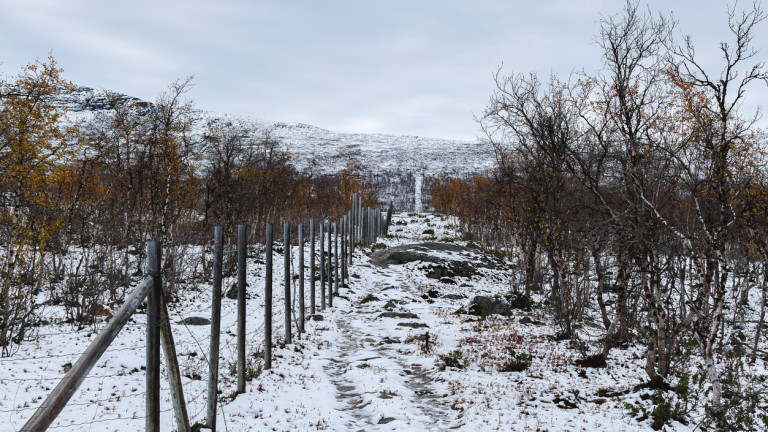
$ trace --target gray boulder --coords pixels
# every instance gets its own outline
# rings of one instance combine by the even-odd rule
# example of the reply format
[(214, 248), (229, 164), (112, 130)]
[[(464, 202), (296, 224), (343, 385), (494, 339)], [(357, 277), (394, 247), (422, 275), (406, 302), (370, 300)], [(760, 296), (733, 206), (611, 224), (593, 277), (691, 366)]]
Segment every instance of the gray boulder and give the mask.
[(472, 299), (470, 304), (468, 313), (473, 315), (482, 316), (486, 316), (496, 314), (506, 316), (512, 315), (512, 309), (504, 300), (497, 298), (482, 296), (477, 296)]

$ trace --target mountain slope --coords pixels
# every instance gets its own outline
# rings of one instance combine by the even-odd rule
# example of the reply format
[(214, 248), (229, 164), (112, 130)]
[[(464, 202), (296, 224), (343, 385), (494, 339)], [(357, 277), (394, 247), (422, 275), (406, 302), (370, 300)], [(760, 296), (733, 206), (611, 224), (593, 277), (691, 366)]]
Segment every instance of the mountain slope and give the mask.
[[(489, 145), (481, 143), (410, 136), (377, 134), (340, 133), (301, 123), (287, 123), (198, 110), (194, 126), (195, 134), (202, 134), (209, 124), (231, 123), (257, 137), (267, 131), (283, 143), (292, 156), (295, 165), (301, 170), (311, 170), (318, 174), (333, 174), (350, 165), (357, 169), (365, 179), (378, 187), (381, 204), (393, 202), (399, 210), (419, 210), (428, 207), (430, 198), (429, 191), (432, 180), (436, 177), (466, 177), (492, 168), (495, 161), (493, 151)], [(78, 86), (74, 92), (60, 95), (59, 102), (67, 108), (69, 121), (82, 121), (110, 111), (107, 91)], [(112, 92), (119, 105), (131, 102), (149, 106), (145, 101)]]

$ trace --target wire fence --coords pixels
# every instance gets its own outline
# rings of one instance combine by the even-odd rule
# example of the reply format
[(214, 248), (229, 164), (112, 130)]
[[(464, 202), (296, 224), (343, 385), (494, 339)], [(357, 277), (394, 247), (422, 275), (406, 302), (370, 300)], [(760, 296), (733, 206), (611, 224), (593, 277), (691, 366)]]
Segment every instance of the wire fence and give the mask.
[[(90, 368), (96, 366), (95, 362), (81, 373), (68, 374), (67, 368), (73, 368), (72, 363), (66, 363), (57, 367), (62, 368), (67, 375), (63, 376), (2, 377), (2, 383), (18, 383), (17, 392), (13, 402), (14, 408), (7, 408), (0, 406), (0, 414), (22, 414), (44, 408), (73, 409), (85, 409), (95, 407), (92, 417), (89, 421), (61, 420), (49, 425), (48, 429), (65, 429), (117, 421), (136, 420), (146, 420), (150, 414), (143, 411), (144, 406), (141, 399), (150, 397), (150, 391), (146, 387), (141, 392), (134, 386), (130, 392), (114, 390), (127, 384), (125, 380), (136, 386), (135, 378), (131, 378), (139, 369), (121, 365), (121, 370), (112, 373), (88, 374)], [(277, 318), (275, 324), (271, 325), (268, 333), (264, 321), (259, 318), (253, 326), (248, 326), (243, 336), (244, 344), (252, 347), (259, 344), (259, 339), (266, 337), (265, 342), (271, 346), (270, 334), (273, 329), (279, 335), (281, 330), (287, 334), (284, 343), (290, 343), (290, 330), (286, 327), (295, 325), (298, 330), (302, 328), (297, 320), (297, 275), (290, 270), (298, 268), (302, 274), (308, 270), (314, 279), (315, 271), (319, 269), (321, 273), (325, 272), (325, 284), (327, 284), (327, 295), (331, 297), (335, 294), (331, 279), (336, 281), (336, 295), (338, 295), (339, 271), (343, 279), (349, 253), (354, 251), (355, 239), (362, 239), (364, 244), (372, 244), (379, 232), (377, 224), (383, 221), (380, 210), (374, 220), (374, 210), (363, 210), (358, 201), (353, 200), (357, 221), (340, 220), (339, 226), (342, 232), (338, 231), (337, 225), (333, 223), (333, 233), (336, 243), (336, 250), (331, 250), (331, 230), (325, 231), (328, 238), (327, 249), (319, 250), (317, 267), (313, 268), (302, 261), (297, 265), (298, 257), (293, 253), (292, 246), (284, 247), (284, 253), (288, 253), (285, 269), (286, 275), (286, 308), (283, 312), (279, 307), (274, 310), (270, 310), (272, 318)], [(167, 394), (172, 392), (175, 385), (188, 391), (196, 387), (195, 396), (185, 402), (186, 407), (194, 407), (194, 412), (189, 418), (189, 423), (201, 418), (208, 407), (206, 420), (210, 422), (210, 416), (216, 417), (216, 413), (220, 414), (226, 430), (226, 417), (222, 404), (210, 404), (211, 388), (206, 389), (201, 376), (203, 371), (198, 370), (203, 366), (211, 367), (211, 361), (206, 341), (201, 340), (200, 331), (193, 330), (187, 323), (189, 317), (179, 308), (167, 309), (159, 314), (163, 319), (151, 318), (148, 305), (145, 319), (131, 319), (127, 322), (122, 322), (117, 329), (112, 331), (132, 333), (136, 330), (146, 329), (148, 334), (154, 329), (158, 329), (164, 326), (170, 331), (171, 323), (180, 324), (175, 326), (178, 339), (173, 350), (176, 354), (173, 361), (180, 374), (179, 357), (177, 347), (186, 350), (186, 359), (183, 364), (186, 380), (170, 381), (168, 386), (160, 385), (159, 390)], [(76, 336), (89, 343), (89, 348), (84, 351), (51, 353), (33, 356), (0, 358), (0, 365), (12, 366), (27, 362), (35, 362), (34, 365), (45, 371), (40, 365), (47, 360), (65, 359), (76, 360), (88, 352), (96, 340), (113, 324), (114, 320), (102, 325), (63, 331), (48, 331), (42, 328), (35, 333), (38, 340), (47, 340), (69, 336)], [(80, 392), (75, 401), (69, 402), (69, 398), (62, 404), (50, 404), (42, 401), (42, 398), (33, 397), (32, 401), (16, 402), (19, 391), (24, 385), (58, 382), (57, 387), (68, 380), (77, 380), (78, 385), (86, 380), (89, 382), (100, 381), (94, 389), (88, 388)], [(109, 339), (113, 346), (107, 348), (99, 355), (114, 353), (120, 354), (133, 351), (148, 351), (146, 343), (139, 344)], [(233, 349), (229, 344), (225, 344), (225, 352), (220, 353), (216, 346), (214, 357), (218, 363), (221, 359), (228, 361), (230, 365), (239, 364), (243, 355), (243, 348), (239, 343), (237, 349)], [(257, 246), (246, 247), (246, 256), (251, 255), (256, 273), (266, 271), (266, 265), (264, 260), (268, 248)], [(224, 321), (228, 325), (244, 318), (236, 307), (226, 308), (213, 319), (218, 319), (217, 325)], [(120, 404), (119, 411), (129, 411), (128, 415), (119, 414), (115, 417), (98, 417), (116, 411), (115, 404)], [(171, 406), (158, 410), (161, 415), (179, 408), (173, 405), (179, 402), (174, 399)], [(238, 248), (221, 249), (218, 253), (227, 254), (237, 254)], [(101, 367), (115, 367), (107, 364), (115, 360), (113, 356), (108, 358)], [(112, 388), (105, 392), (105, 388), (109, 387), (107, 380), (113, 380)], [(224, 394), (219, 387), (213, 387), (218, 389), (213, 395)], [(245, 289), (238, 280), (238, 291)], [(325, 307), (325, 299), (321, 298), (319, 304)], [(222, 278), (219, 273), (218, 280), (220, 290)], [(217, 294), (211, 296), (211, 301), (216, 301)], [(321, 277), (322, 296), (326, 291), (322, 286), (323, 282)], [(230, 336), (237, 339), (237, 335), (226, 332)], [(323, 236), (322, 230), (314, 235)], [(331, 256), (335, 257), (336, 262), (332, 263)], [(130, 316), (138, 305), (137, 303), (129, 315)], [(137, 410), (130, 412), (135, 404)], [(339, 262), (338, 253), (341, 253), (341, 262)], [(131, 404), (125, 404), (126, 400), (131, 400)], [(146, 359), (148, 369), (150, 359)], [(240, 379), (240, 371), (238, 371), (238, 382)], [(24, 373), (31, 373), (25, 368)], [(152, 389), (153, 394), (159, 389)], [(221, 267), (221, 261), (219, 261), (219, 272)], [(344, 243), (346, 235), (348, 243)], [(221, 398), (217, 395), (215, 401)], [(82, 397), (86, 400), (76, 400)], [(196, 403), (202, 400), (206, 403)], [(265, 349), (265, 353), (272, 349)], [(211, 412), (211, 405), (215, 411)], [(313, 255), (316, 251), (310, 250)], [(171, 365), (166, 365), (167, 370)], [(148, 264), (150, 261), (148, 252)], [(331, 224), (325, 225), (330, 228)], [(216, 281), (214, 275), (214, 286)], [(336, 276), (332, 271), (332, 266)]]

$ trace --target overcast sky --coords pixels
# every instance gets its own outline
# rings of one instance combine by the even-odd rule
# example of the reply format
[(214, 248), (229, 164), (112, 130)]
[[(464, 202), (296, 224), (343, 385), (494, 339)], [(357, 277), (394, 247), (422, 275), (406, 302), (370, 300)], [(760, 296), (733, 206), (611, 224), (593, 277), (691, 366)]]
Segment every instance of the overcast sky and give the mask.
[[(195, 73), (195, 85), (189, 96), (202, 109), (290, 122), (300, 122), (344, 132), (377, 132), (472, 140), (479, 132), (472, 115), (481, 113), (493, 89), (492, 73), (503, 63), (505, 71), (569, 74), (574, 69), (596, 70), (600, 63), (600, 54), (593, 42), (601, 16), (620, 13), (624, 0), (429, 0), (347, 0), (204, 1), (196, 0), (168, 1), (0, 0), (0, 75), (12, 76), (25, 64), (52, 53), (64, 70), (64, 77), (80, 85), (108, 89), (152, 101), (171, 81)], [(720, 41), (728, 37), (726, 6), (723, 0), (648, 0), (652, 11), (673, 12), (681, 31), (693, 35), (699, 54), (714, 58)], [(768, 59), (768, 22), (763, 23), (754, 39)], [(768, 91), (761, 87), (751, 103), (768, 99)]]

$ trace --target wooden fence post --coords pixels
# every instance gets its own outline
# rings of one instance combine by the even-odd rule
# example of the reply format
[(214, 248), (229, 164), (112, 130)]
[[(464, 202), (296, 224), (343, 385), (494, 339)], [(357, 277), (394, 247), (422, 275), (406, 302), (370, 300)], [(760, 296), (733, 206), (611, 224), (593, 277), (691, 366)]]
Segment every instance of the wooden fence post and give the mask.
[(160, 264), (161, 260), (159, 242), (152, 241), (147, 243), (147, 270), (153, 281), (153, 286), (148, 296), (147, 307), (146, 342), (146, 412), (145, 427), (146, 431), (160, 432), (160, 408), (159, 404), (160, 394), (160, 304), (162, 293), (162, 278)]
[(342, 218), (340, 233), (341, 247), (341, 255), (340, 259), (341, 271), (341, 283), (344, 287), (344, 282), (346, 278), (346, 271), (347, 253), (348, 243), (347, 239), (346, 232), (349, 222), (345, 214)]
[(237, 389), (237, 393), (245, 393), (246, 352), (246, 257), (247, 254), (246, 225), (238, 225), (238, 243), (237, 290)]
[(359, 218), (357, 214), (357, 206), (359, 198), (358, 193), (353, 193), (353, 198), (352, 209), (349, 214), (351, 215), (350, 218), (351, 222), (350, 231), (350, 255), (354, 253), (355, 234), (355, 230), (357, 226), (358, 220)]
[(361, 226), (360, 231), (361, 235), (360, 236), (361, 244), (364, 246), (368, 245), (367, 244), (367, 238), (366, 240), (367, 234), (367, 224), (366, 226), (367, 218), (367, 212), (364, 208), (361, 213)]
[(265, 273), (264, 324), (265, 329), (264, 334), (264, 369), (271, 369), (272, 361), (272, 269), (273, 228), (271, 223), (266, 223), (265, 258)]
[(209, 375), (207, 409), (207, 419), (209, 428), (214, 431), (216, 430), (216, 414), (218, 387), (219, 343), (220, 337), (221, 303), (222, 270), (223, 264), (223, 227), (215, 227), (214, 238), (214, 254), (212, 300), (211, 311), (211, 328), (209, 357), (208, 361), (209, 365)]
[(327, 275), (326, 279), (327, 283), (328, 303), (328, 307), (333, 307), (333, 301), (332, 278), (333, 274), (332, 267), (332, 237), (331, 224), (330, 220), (326, 222), (327, 236), (328, 249), (327, 260)]
[(338, 222), (334, 222), (333, 226), (334, 230), (334, 276), (334, 293), (337, 297), (339, 294), (339, 255), (338, 257), (339, 251), (339, 227)]
[(321, 309), (325, 309), (327, 304), (326, 303), (325, 278), (326, 277), (325, 270), (325, 260), (324, 255), (325, 251), (324, 244), (324, 225), (322, 221), (320, 221), (320, 229), (319, 236), (320, 242), (319, 259), (320, 277), (321, 305)]
[(315, 266), (315, 223), (314, 219), (310, 219), (310, 315), (314, 316), (316, 312), (315, 307), (316, 302), (315, 299), (315, 272), (314, 274)]
[(347, 255), (349, 261), (346, 267), (347, 271), (345, 274), (347, 278), (349, 277), (348, 273), (349, 267), (352, 262), (352, 256), (354, 252), (353, 225), (354, 226), (352, 211), (348, 211), (347, 220), (348, 222), (347, 233), (345, 233), (348, 239)]
[(178, 360), (172, 333), (170, 323), (168, 309), (163, 295), (161, 295), (161, 341), (165, 359), (174, 411), (178, 432), (190, 432), (189, 420), (184, 397)]
[(305, 305), (304, 282), (304, 244), (303, 225), (299, 223), (297, 232), (298, 238), (298, 250), (299, 266), (298, 270), (299, 278), (299, 330), (300, 333), (305, 331)]
[(284, 234), (283, 238), (284, 242), (284, 293), (285, 315), (285, 321), (284, 319), (285, 329), (284, 333), (285, 337), (285, 343), (290, 345), (291, 341), (291, 266), (290, 253), (291, 249), (290, 234), (290, 225), (286, 222), (284, 225)]
[(356, 219), (355, 235), (355, 239), (356, 243), (362, 243), (362, 235), (360, 229), (361, 224), (362, 226), (362, 220), (363, 216), (361, 206), (362, 199), (358, 199), (358, 208), (356, 209), (357, 215)]

